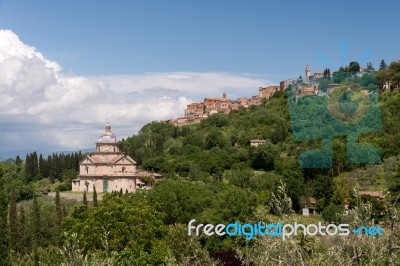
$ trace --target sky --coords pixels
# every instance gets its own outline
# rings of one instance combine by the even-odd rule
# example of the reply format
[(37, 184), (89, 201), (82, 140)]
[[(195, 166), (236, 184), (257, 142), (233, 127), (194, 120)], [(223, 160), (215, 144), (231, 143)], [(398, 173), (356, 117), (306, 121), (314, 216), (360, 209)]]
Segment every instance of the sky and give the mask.
[(119, 139), (138, 132), (145, 123), (179, 117), (188, 103), (201, 100), (206, 96), (218, 98), (225, 90), (230, 98), (256, 95), (260, 86), (276, 84), (285, 79), (304, 75), (304, 66), (309, 63), (312, 72), (321, 72), (327, 67), (334, 70), (355, 60), (363, 66), (370, 61), (377, 67), (382, 58), (387, 62), (400, 59), (400, 37), (398, 33), (400, 0), (376, 1), (238, 1), (234, 0), (206, 1), (183, 0), (155, 1), (88, 1), (69, 0), (58, 1), (0, 0), (0, 135), (0, 151), (19, 150), (79, 150), (93, 147), (106, 122), (110, 122)]

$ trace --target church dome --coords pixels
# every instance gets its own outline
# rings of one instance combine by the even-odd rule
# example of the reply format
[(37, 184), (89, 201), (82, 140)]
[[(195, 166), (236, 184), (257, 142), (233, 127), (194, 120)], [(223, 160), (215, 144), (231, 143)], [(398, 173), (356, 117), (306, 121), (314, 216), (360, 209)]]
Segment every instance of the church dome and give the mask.
[(103, 134), (98, 138), (98, 142), (105, 143), (117, 143), (117, 139), (115, 134), (113, 133), (111, 129), (111, 126), (108, 122), (105, 127), (105, 130)]

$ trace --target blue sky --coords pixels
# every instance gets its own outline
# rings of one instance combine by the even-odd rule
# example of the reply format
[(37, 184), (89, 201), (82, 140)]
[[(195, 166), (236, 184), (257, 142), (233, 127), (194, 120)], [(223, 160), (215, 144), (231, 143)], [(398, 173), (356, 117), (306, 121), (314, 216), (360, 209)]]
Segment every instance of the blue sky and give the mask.
[(309, 63), (316, 72), (328, 65), (318, 58), (320, 53), (331, 59), (333, 69), (341, 64), (341, 52), (340, 43), (347, 43), (348, 50), (346, 62), (350, 60), (365, 61), (362, 54), (369, 53), (371, 61), (377, 65), (382, 57), (389, 61), (399, 58), (400, 37), (397, 33), (399, 23), (400, 1), (390, 0), (383, 3), (378, 1), (187, 1), (44, 1), (5, 1), (0, 6), (0, 28), (13, 30), (24, 42), (34, 46), (50, 59), (58, 62), (65, 71), (83, 75), (135, 74), (149, 72), (194, 71), (218, 71), (236, 73), (250, 73), (276, 81), (303, 73), (304, 64)]
[(216, 97), (227, 91), (228, 97), (251, 96), (257, 94), (259, 86), (274, 84), (282, 80), (304, 75), (304, 66), (309, 63), (312, 72), (319, 72), (329, 67), (333, 70), (356, 59), (364, 67), (369, 60), (377, 67), (382, 58), (389, 62), (399, 59), (400, 39), (398, 32), (400, 8), (400, 0), (376, 1), (246, 1), (178, 1), (174, 0), (164, 1), (56, 1), (0, 0), (0, 110), (0, 151), (21, 149), (68, 150), (91, 148), (106, 122), (110, 121), (120, 139), (136, 133), (143, 125), (154, 120), (164, 120), (181, 116), (187, 103), (202, 100), (205, 96)]

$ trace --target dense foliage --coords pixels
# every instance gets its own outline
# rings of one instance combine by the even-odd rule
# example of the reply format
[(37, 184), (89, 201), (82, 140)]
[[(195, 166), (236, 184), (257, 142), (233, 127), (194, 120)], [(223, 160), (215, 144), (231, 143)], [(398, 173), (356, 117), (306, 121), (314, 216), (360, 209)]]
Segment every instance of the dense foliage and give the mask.
[[(164, 175), (166, 180), (155, 182), (151, 190), (139, 190), (135, 193), (100, 193), (103, 200), (98, 200), (98, 193), (77, 194), (83, 202), (66, 200), (58, 191), (68, 190), (82, 154), (52, 155), (45, 159), (36, 153), (28, 154), (24, 162), (18, 157), (13, 161), (0, 163), (0, 265), (218, 265), (391, 265), (399, 261), (400, 227), (398, 199), (400, 191), (400, 92), (396, 78), (400, 72), (399, 63), (395, 62), (388, 66), (382, 61), (378, 72), (369, 63), (365, 75), (359, 75), (360, 65), (355, 61), (331, 74), (330, 69), (324, 70), (324, 78), (320, 80), (320, 90), (327, 90), (334, 82), (346, 86), (355, 84), (370, 91), (379, 90), (379, 101), (382, 129), (378, 132), (368, 132), (360, 136), (360, 143), (374, 145), (382, 155), (382, 161), (372, 164), (348, 164), (347, 159), (347, 139), (340, 134), (334, 135), (332, 143), (332, 165), (328, 168), (301, 168), (298, 159), (302, 152), (321, 147), (321, 141), (296, 136), (302, 124), (291, 123), (291, 119), (307, 120), (320, 126), (307, 133), (311, 136), (332, 133), (333, 131), (319, 129), (327, 115), (326, 99), (316, 96), (312, 99), (303, 98), (295, 102), (300, 106), (316, 102), (315, 109), (312, 113), (289, 113), (288, 93), (279, 92), (259, 106), (233, 111), (228, 115), (216, 114), (195, 125), (177, 127), (165, 122), (153, 122), (143, 127), (139, 133), (120, 142), (120, 148), (137, 161), (142, 169), (159, 172)], [(245, 223), (285, 221), (308, 224), (322, 221), (334, 223), (344, 222), (356, 226), (380, 223), (386, 231), (383, 237), (307, 237), (300, 235), (283, 240), (278, 237), (257, 237), (247, 242), (244, 236), (228, 237), (188, 236), (187, 223), (195, 218), (197, 223), (227, 224), (237, 221)], [(315, 199), (318, 214), (308, 217), (298, 215), (310, 198)], [(359, 197), (357, 190), (389, 191), (384, 200), (365, 195)], [(374, 115), (366, 118), (361, 126), (378, 124)], [(250, 139), (264, 139), (266, 143), (257, 147), (250, 146)], [(45, 195), (50, 191), (57, 191), (55, 199)]]

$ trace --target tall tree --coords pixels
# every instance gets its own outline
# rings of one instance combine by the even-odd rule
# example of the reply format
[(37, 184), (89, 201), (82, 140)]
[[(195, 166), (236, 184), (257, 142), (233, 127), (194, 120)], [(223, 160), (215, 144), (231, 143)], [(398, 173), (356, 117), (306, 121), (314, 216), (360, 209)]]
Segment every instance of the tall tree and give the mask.
[(33, 174), (34, 170), (33, 161), (31, 159), (31, 155), (29, 154), (26, 155), (25, 164), (25, 173), (28, 179), (28, 181), (32, 181)]
[(327, 67), (324, 71), (324, 78), (330, 79), (330, 69), (328, 68)]
[(38, 157), (36, 152), (37, 151), (33, 152), (31, 158), (32, 156), (33, 166), (33, 174), (32, 172), (33, 177), (36, 177), (39, 173), (39, 166)]
[(86, 196), (86, 191), (84, 191), (83, 198), (83, 204), (86, 206), (88, 206), (87, 195)]
[(27, 238), (26, 225), (26, 219), (25, 210), (23, 206), (21, 206), (19, 210), (18, 232), (18, 251), (22, 253), (26, 253), (26, 252), (30, 251), (30, 242), (28, 236)]
[(372, 64), (372, 62), (368, 62), (367, 65), (367, 72), (371, 73), (372, 72), (375, 70)]
[(18, 237), (18, 229), (17, 210), (16, 195), (15, 190), (13, 190), (10, 203), (9, 212), (9, 227), (10, 245), (10, 249), (17, 251)]
[(32, 213), (32, 235), (33, 247), (36, 248), (40, 244), (41, 240), (41, 219), (40, 206), (37, 199), (37, 196), (34, 196), (33, 200)]
[(17, 155), (16, 158), (16, 164), (18, 165), (22, 164), (22, 161), (19, 155)]
[(96, 188), (93, 184), (93, 206), (96, 207), (98, 206), (98, 202)]
[(8, 236), (7, 216), (8, 208), (8, 203), (7, 198), (4, 191), (3, 185), (3, 181), (1, 179), (0, 181), (0, 265), (10, 265), (8, 258), (9, 245)]
[(61, 235), (62, 227), (62, 219), (63, 215), (62, 210), (60, 198), (60, 194), (59, 191), (56, 191), (55, 203), (56, 209), (56, 219), (57, 233), (59, 237)]
[(384, 60), (383, 58), (380, 63), (379, 71), (380, 69), (382, 71), (387, 69), (387, 65)]

